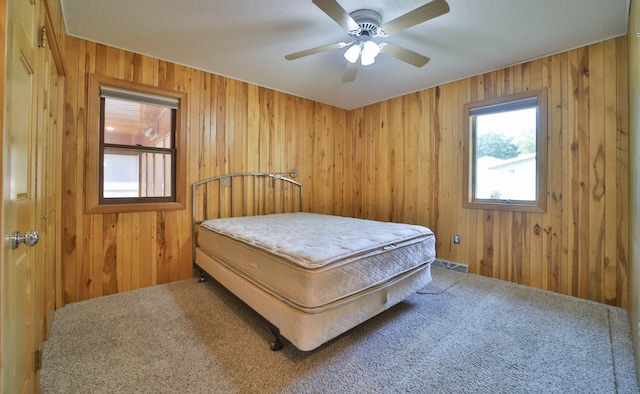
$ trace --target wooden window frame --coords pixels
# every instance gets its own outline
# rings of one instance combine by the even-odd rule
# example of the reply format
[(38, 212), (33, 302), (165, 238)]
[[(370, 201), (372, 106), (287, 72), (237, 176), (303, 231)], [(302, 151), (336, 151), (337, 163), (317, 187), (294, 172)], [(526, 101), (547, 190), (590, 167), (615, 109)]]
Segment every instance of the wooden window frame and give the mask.
[[(87, 213), (108, 213), (177, 210), (186, 209), (186, 135), (187, 93), (174, 91), (93, 74), (88, 77), (86, 154), (85, 173), (85, 200)], [(101, 98), (100, 91), (102, 86), (166, 97), (178, 100), (178, 108), (176, 112), (174, 141), (175, 145), (175, 201), (148, 202), (148, 198), (141, 201), (145, 202), (107, 203), (101, 202), (100, 165), (101, 167)]]
[[(547, 94), (545, 89), (529, 91), (507, 96), (465, 104), (463, 114), (464, 135), (463, 140), (463, 208), (506, 211), (542, 213), (546, 213), (547, 187), (547, 152), (548, 148), (547, 135), (548, 120), (547, 115)], [(480, 108), (500, 107), (506, 104), (535, 97), (537, 100), (537, 107), (536, 160), (536, 199), (532, 201), (521, 201), (476, 199), (474, 193), (474, 185), (473, 180), (475, 156), (475, 148), (471, 115), (472, 110)]]

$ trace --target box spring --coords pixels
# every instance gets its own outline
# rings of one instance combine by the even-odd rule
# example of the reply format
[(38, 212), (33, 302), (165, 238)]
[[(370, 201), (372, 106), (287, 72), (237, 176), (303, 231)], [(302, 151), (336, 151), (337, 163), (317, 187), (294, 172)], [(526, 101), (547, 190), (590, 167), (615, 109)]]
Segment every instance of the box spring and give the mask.
[(430, 263), (425, 263), (411, 271), (400, 275), (376, 287), (337, 303), (313, 314), (301, 310), (233, 271), (198, 247), (196, 253), (197, 265), (278, 329), (280, 333), (298, 349), (304, 351), (310, 351), (397, 304), (431, 282)]

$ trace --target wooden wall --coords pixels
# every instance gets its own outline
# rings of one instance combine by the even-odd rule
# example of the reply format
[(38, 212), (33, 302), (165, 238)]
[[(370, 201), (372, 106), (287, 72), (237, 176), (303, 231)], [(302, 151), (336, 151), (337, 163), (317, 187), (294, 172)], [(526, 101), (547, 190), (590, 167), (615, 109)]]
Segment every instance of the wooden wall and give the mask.
[[(299, 180), (309, 184), (309, 195), (315, 191), (311, 181), (316, 163), (309, 159), (310, 155), (322, 156), (329, 147), (321, 145), (315, 138), (323, 133), (341, 132), (346, 116), (346, 111), (178, 65), (67, 36), (65, 56), (68, 71), (64, 125), (62, 267), (61, 277), (63, 293), (58, 302), (59, 306), (76, 301), (191, 277), (191, 199), (189, 190), (187, 210), (175, 211), (85, 215), (84, 208), (84, 169), (86, 133), (86, 87), (88, 74), (97, 74), (189, 93), (188, 102), (188, 184), (209, 177), (232, 172), (255, 171), (275, 172), (296, 169), (300, 172)], [(327, 200), (332, 197), (331, 191), (324, 191)], [(306, 211), (312, 202), (307, 200)]]
[[(84, 215), (83, 178), (86, 119), (86, 74), (93, 73), (189, 92), (188, 144), (189, 148), (188, 182), (226, 173), (244, 171), (283, 171), (296, 168), (305, 187), (305, 209), (313, 212), (424, 224), (432, 228), (438, 237), (437, 254), (442, 259), (468, 264), (471, 272), (621, 306), (628, 303), (628, 123), (626, 38), (616, 39), (430, 89), (354, 110), (347, 111), (140, 55), (67, 36), (65, 56), (68, 67), (64, 137), (62, 298), (60, 304), (191, 277), (190, 207), (184, 211)], [(548, 211), (543, 215), (462, 209), (462, 108), (466, 102), (545, 87), (549, 94), (549, 144)], [(461, 245), (452, 245), (452, 233), (461, 233)]]
[[(622, 37), (397, 98), (350, 112), (344, 134), (335, 141), (335, 207), (330, 213), (423, 224), (433, 228), (437, 238), (437, 256), (441, 259), (468, 264), (470, 272), (624, 307), (628, 302), (628, 260), (629, 196), (627, 38)], [(462, 112), (464, 103), (542, 88), (548, 91), (548, 206), (546, 214), (519, 213), (462, 209), (463, 121)], [(453, 233), (461, 234), (461, 245), (452, 243)]]

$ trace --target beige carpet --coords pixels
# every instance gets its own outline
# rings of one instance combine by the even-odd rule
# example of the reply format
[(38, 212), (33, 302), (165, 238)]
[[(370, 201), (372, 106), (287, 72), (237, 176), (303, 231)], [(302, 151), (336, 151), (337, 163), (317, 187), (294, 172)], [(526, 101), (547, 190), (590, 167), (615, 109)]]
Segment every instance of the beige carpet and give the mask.
[(312, 352), (300, 352), (287, 342), (282, 352), (270, 352), (268, 343), (271, 339), (267, 323), (215, 282), (199, 283), (194, 279), (162, 285), (68, 305), (55, 312), (50, 338), (45, 343), (41, 384), (43, 393), (380, 393), (403, 392), (436, 393), (638, 393), (638, 388), (627, 312), (622, 309), (473, 275), (433, 268), (433, 283), (400, 304)]

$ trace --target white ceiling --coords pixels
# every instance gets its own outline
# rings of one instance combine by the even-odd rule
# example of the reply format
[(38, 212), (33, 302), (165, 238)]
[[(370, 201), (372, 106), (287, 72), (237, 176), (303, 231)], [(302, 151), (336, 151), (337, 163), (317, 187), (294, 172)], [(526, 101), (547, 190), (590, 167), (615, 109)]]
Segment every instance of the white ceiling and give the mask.
[[(381, 54), (373, 65), (359, 69), (355, 82), (341, 83), (347, 63), (343, 56), (344, 49), (337, 49), (290, 61), (283, 59), (286, 54), (351, 39), (343, 29), (309, 0), (61, 0), (67, 33), (77, 37), (184, 65), (346, 109), (352, 109), (427, 88), (626, 34), (630, 0), (449, 0), (449, 13), (389, 36), (384, 41), (408, 48), (432, 59), (426, 66), (418, 68)], [(365, 8), (380, 12), (384, 23), (424, 4), (429, 0), (337, 0), (347, 12)]]

